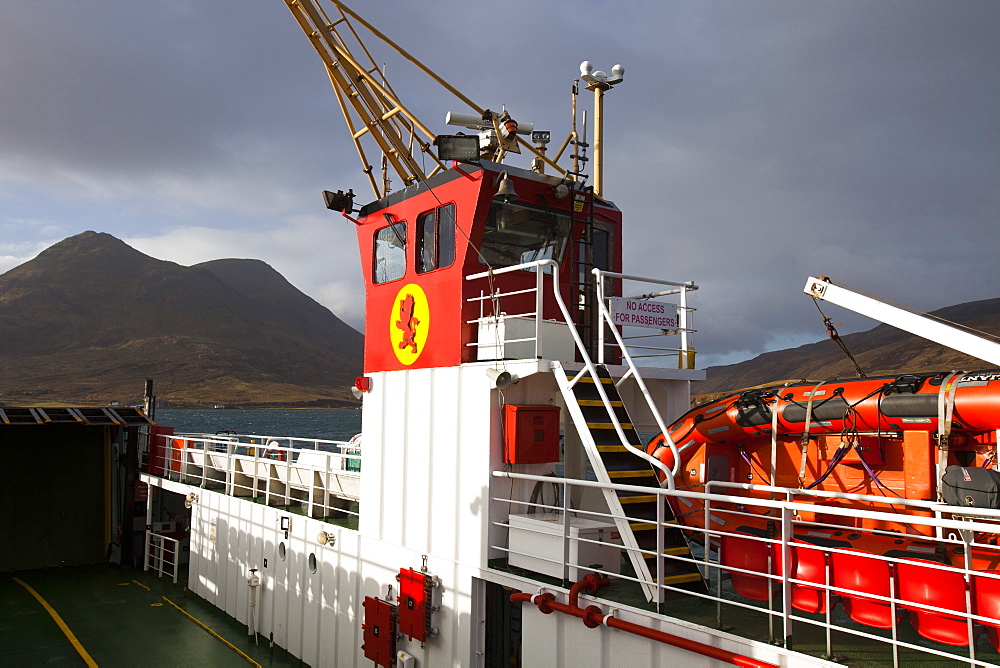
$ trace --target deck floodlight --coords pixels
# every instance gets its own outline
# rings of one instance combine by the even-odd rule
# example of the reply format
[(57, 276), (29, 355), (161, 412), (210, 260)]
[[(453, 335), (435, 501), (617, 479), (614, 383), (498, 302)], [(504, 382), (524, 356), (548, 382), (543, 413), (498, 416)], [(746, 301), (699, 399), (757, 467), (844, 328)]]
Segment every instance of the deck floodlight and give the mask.
[(438, 157), (442, 160), (452, 160), (464, 162), (478, 162), (480, 158), (479, 149), (479, 137), (475, 135), (456, 134), (458, 135), (438, 135), (434, 141), (434, 145), (438, 147)]
[(345, 213), (351, 213), (353, 210), (353, 202), (354, 194), (352, 188), (346, 193), (339, 189), (336, 193), (329, 191), (323, 191), (323, 195), (325, 204), (328, 209)]
[(193, 493), (188, 493), (185, 498), (184, 507), (190, 509), (198, 500), (198, 496)]

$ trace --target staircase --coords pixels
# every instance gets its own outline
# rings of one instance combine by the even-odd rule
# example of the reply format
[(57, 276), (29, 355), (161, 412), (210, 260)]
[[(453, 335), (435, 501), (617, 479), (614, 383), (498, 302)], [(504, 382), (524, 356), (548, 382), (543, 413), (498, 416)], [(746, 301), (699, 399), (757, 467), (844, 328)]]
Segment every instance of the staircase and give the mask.
[[(625, 442), (641, 450), (643, 446), (623, 404), (613, 381), (605, 365), (596, 365), (597, 379), (584, 370), (574, 384), (575, 375), (561, 367), (554, 370), (568, 410), (579, 433), (598, 482), (645, 487), (655, 490), (660, 488), (656, 470), (646, 461), (627, 449)], [(651, 585), (657, 572), (657, 506), (659, 497), (653, 493), (629, 492), (604, 489), (605, 498), (638, 579), (642, 581), (647, 600), (661, 603), (663, 591)], [(670, 556), (691, 557), (690, 547), (668, 504), (663, 502), (661, 532), (663, 551), (661, 584), (703, 591), (705, 587), (700, 571), (693, 562), (673, 560)], [(605, 404), (598, 389), (598, 382), (603, 389), (611, 411)], [(624, 436), (624, 442), (617, 430), (614, 420), (618, 422)]]

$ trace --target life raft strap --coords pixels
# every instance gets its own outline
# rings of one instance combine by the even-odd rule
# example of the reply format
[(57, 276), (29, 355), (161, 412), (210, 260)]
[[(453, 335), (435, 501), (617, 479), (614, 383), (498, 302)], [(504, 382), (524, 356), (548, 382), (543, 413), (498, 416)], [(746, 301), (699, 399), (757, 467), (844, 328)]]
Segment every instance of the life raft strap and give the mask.
[[(777, 450), (778, 403), (780, 398), (780, 392), (775, 394), (774, 398), (774, 402), (772, 410), (771, 433), (771, 451), (770, 474), (770, 485), (775, 488), (776, 484)], [(774, 499), (774, 494), (772, 491), (771, 498)]]
[(810, 430), (815, 394), (826, 382), (825, 380), (817, 384), (810, 392), (806, 407), (805, 426), (800, 442), (801, 448), (801, 456), (798, 477), (800, 489), (804, 487), (805, 470), (807, 461), (808, 447), (810, 439)]
[(938, 502), (943, 501), (943, 490), (941, 482), (947, 467), (949, 452), (949, 442), (956, 395), (958, 384), (955, 380), (965, 374), (961, 372), (957, 372), (945, 377), (942, 381), (938, 394), (938, 446), (937, 477), (936, 484)]

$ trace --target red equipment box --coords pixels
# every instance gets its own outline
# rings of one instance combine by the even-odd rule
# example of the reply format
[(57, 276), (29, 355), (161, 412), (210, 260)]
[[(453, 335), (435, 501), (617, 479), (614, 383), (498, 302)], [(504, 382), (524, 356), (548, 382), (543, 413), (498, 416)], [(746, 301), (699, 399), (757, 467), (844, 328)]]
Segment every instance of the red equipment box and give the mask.
[(519, 464), (557, 462), (560, 458), (560, 410), (558, 406), (546, 405), (516, 405), (506, 404), (504, 408), (504, 463)]
[(366, 596), (363, 602), (364, 616), (362, 649), (365, 657), (380, 666), (388, 668), (394, 664), (396, 657), (397, 612), (395, 605), (374, 597)]
[(431, 632), (431, 616), (432, 608), (431, 597), (432, 585), (431, 576), (419, 571), (403, 568), (399, 572), (400, 591), (398, 609), (399, 631), (411, 638), (423, 642), (427, 639)]

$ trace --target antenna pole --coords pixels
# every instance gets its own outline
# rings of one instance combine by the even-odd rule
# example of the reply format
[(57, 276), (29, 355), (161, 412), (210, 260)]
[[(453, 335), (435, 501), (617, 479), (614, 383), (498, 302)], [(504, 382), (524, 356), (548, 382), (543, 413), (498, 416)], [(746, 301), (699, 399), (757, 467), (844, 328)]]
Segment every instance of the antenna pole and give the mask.
[(592, 85), (594, 92), (594, 120), (593, 143), (593, 191), (595, 196), (602, 196), (603, 190), (603, 131), (604, 127), (603, 110), (603, 99), (604, 91), (612, 87), (605, 83)]
[(625, 71), (620, 64), (614, 66), (610, 77), (602, 71), (594, 71), (592, 64), (588, 61), (584, 61), (581, 65), (581, 78), (588, 84), (586, 89), (594, 91), (593, 170), (593, 194), (600, 197), (603, 193), (603, 100), (604, 93), (623, 80)]

